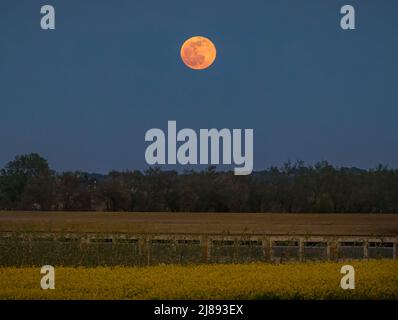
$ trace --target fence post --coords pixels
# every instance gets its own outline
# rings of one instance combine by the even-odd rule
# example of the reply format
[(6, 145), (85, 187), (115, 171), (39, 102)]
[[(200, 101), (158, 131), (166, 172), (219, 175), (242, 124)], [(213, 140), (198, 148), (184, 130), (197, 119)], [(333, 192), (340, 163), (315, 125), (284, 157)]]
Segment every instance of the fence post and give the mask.
[(338, 260), (337, 259), (338, 253), (338, 245), (337, 240), (333, 239), (332, 239), (328, 241), (328, 256), (329, 260), (334, 261)]
[(263, 241), (263, 253), (265, 261), (267, 261), (272, 262), (272, 246), (271, 242), (270, 237), (265, 237)]
[(299, 259), (301, 263), (304, 259), (304, 250), (303, 245), (304, 245), (302, 237), (301, 239), (300, 237), (298, 241), (299, 243)]
[(210, 246), (209, 240), (207, 235), (205, 235), (201, 237), (202, 261), (204, 263), (208, 263), (209, 261), (209, 253), (210, 255), (209, 244)]
[(369, 243), (370, 242), (366, 241), (364, 243), (364, 259), (368, 259), (368, 251)]
[(145, 261), (144, 263), (148, 266), (151, 264), (151, 237), (149, 236), (145, 236), (139, 239), (141, 242), (140, 249)]

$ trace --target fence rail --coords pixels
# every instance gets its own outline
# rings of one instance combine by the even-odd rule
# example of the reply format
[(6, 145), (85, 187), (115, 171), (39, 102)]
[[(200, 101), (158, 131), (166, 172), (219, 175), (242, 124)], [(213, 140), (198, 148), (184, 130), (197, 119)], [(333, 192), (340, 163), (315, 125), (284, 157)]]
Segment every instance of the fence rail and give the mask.
[(85, 266), (106, 265), (149, 265), (163, 263), (179, 263), (183, 264), (200, 263), (235, 263), (261, 261), (272, 262), (318, 260), (377, 259), (397, 259), (398, 237), (386, 236), (358, 236), (258, 235), (237, 235), (213, 234), (209, 235), (175, 234), (140, 234), (106, 233), (66, 233), (26, 232), (22, 233), (14, 232), (0, 232), (0, 266), (16, 266), (49, 264), (58, 265), (81, 265)]

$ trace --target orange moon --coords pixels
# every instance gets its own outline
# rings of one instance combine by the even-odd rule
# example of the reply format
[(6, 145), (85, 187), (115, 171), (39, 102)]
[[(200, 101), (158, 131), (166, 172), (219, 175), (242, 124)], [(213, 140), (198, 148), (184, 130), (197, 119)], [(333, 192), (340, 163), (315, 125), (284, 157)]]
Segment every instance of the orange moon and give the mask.
[(216, 48), (212, 41), (205, 37), (199, 36), (194, 36), (185, 41), (181, 48), (180, 54), (183, 61), (185, 65), (192, 69), (199, 70), (205, 69), (212, 65), (216, 57)]

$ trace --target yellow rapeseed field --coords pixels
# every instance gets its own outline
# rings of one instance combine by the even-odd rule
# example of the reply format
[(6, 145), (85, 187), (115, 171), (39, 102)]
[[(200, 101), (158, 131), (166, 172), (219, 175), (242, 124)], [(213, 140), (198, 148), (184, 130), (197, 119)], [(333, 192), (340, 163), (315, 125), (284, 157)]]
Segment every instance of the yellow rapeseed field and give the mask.
[[(274, 265), (262, 263), (218, 265), (194, 265), (190, 266), (168, 265), (145, 267), (99, 267), (95, 268), (73, 267), (55, 267), (55, 290), (42, 290), (40, 286), (40, 267), (20, 268), (0, 268), (0, 299), (398, 299), (398, 260), (370, 261), (307, 263), (294, 263)], [(340, 288), (340, 268), (346, 264), (354, 266), (356, 273), (356, 290), (344, 290)]]

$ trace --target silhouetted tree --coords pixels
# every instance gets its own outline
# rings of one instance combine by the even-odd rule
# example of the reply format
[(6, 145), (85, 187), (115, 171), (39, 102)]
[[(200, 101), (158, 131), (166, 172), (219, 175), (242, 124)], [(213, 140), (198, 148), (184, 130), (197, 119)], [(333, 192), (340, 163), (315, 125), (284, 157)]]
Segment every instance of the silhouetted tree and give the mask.
[(0, 173), (0, 202), (2, 207), (8, 209), (35, 210), (33, 209), (47, 210), (51, 209), (53, 202), (54, 181), (55, 173), (49, 169), (47, 161), (36, 153), (26, 155), (18, 156), (12, 161), (10, 161)]
[(16, 157), (0, 171), (0, 210), (64, 210), (75, 211), (96, 210), (119, 211), (174, 211), (197, 212), (311, 212), (322, 213), (326, 212), (377, 213), (383, 212), (398, 213), (398, 171), (382, 165), (370, 170), (363, 170), (355, 168), (336, 168), (324, 160), (312, 166), (299, 161), (293, 163), (288, 161), (279, 168), (274, 167), (258, 172), (254, 172), (249, 176), (235, 176), (232, 171), (223, 173), (212, 166), (202, 171), (186, 171), (180, 174), (175, 171), (163, 171), (159, 168), (151, 168), (145, 171), (112, 171), (105, 176), (80, 172), (66, 172), (58, 174), (50, 169), (46, 160), (37, 154), (29, 154)]

